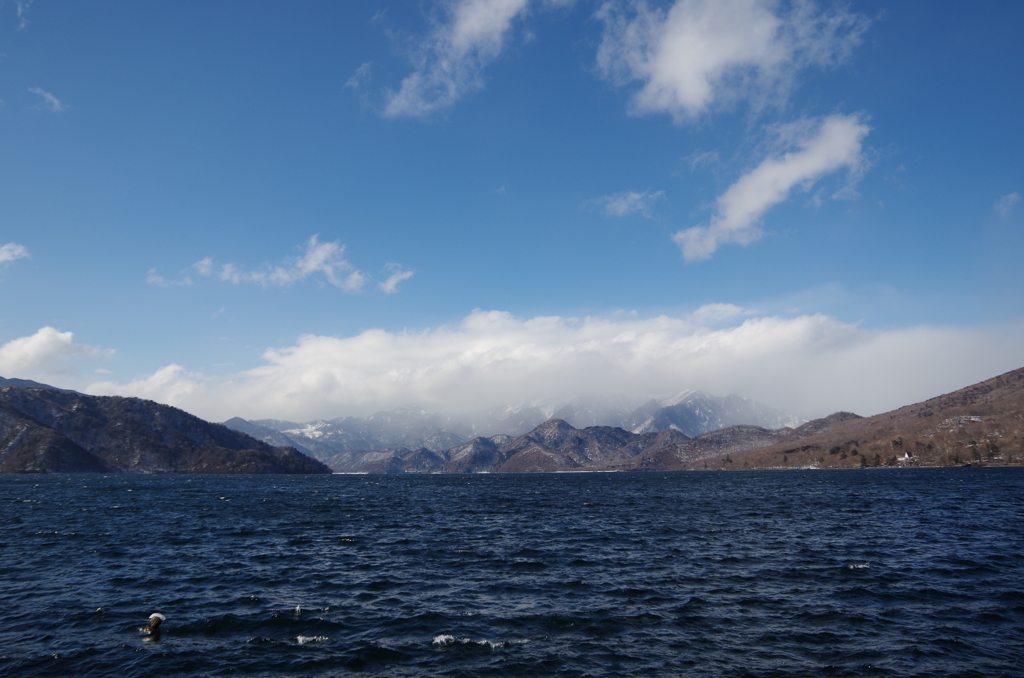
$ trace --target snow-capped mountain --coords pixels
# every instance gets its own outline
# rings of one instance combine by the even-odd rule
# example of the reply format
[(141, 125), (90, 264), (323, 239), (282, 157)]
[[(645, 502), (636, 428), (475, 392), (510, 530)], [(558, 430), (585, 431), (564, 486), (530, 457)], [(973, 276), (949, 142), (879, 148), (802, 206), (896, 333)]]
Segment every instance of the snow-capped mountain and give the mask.
[(789, 413), (734, 394), (724, 397), (715, 397), (701, 391), (688, 390), (658, 402), (659, 407), (653, 409), (650, 403), (636, 410), (630, 430), (635, 433), (659, 432), (672, 427), (692, 437), (706, 432), (736, 425), (754, 425), (769, 429), (788, 427), (794, 428), (802, 424), (804, 420)]
[(630, 429), (634, 418), (634, 413), (644, 402), (643, 398), (630, 398), (625, 396), (611, 397), (604, 397), (585, 396), (576, 399), (559, 408), (551, 416), (560, 419), (574, 427), (580, 429), (591, 426), (610, 426)]
[(428, 412), (420, 408), (400, 408), (363, 417), (346, 417), (302, 423), (273, 419), (249, 421), (235, 417), (224, 424), (275, 445), (290, 444), (321, 459), (351, 450), (422, 449), (437, 453), (462, 445), (478, 437), (521, 436), (554, 417), (578, 429), (594, 426), (618, 427), (639, 434), (675, 429), (691, 437), (732, 425), (745, 424), (772, 429), (797, 426), (804, 422), (799, 417), (737, 395), (716, 397), (700, 391), (686, 390), (668, 398), (650, 399), (623, 396), (608, 398), (585, 395), (568, 403), (524, 403), (457, 417)]

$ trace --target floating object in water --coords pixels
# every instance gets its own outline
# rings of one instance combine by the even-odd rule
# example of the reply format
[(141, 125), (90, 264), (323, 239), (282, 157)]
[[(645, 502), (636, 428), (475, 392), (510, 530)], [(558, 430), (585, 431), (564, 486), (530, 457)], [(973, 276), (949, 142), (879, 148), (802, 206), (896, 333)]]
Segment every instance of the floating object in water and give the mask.
[(870, 562), (866, 562), (864, 563), (859, 563), (847, 564), (847, 568), (852, 570), (859, 569), (866, 569), (870, 568)]
[(158, 613), (154, 613), (149, 616), (149, 620), (146, 626), (141, 628), (140, 631), (151, 635), (157, 634), (159, 632), (159, 628), (162, 622), (166, 619), (165, 615)]

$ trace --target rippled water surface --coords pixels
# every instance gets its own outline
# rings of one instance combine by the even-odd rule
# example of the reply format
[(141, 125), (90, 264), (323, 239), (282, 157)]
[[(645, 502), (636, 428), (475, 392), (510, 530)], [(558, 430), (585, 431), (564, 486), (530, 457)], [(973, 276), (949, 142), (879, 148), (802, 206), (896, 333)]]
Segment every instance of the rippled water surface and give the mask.
[[(1024, 676), (1024, 469), (912, 469), (858, 471), (432, 476), (0, 476), (0, 674), (7, 676), (772, 676)], [(138, 632), (152, 611), (168, 617), (158, 638)]]

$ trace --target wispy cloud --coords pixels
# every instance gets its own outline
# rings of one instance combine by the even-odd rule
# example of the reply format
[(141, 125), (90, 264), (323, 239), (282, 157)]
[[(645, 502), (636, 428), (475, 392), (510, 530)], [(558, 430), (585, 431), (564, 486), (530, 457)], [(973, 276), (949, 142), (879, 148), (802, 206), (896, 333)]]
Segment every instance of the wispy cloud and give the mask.
[(870, 129), (857, 115), (834, 115), (823, 119), (787, 126), (780, 140), (793, 150), (766, 159), (742, 177), (717, 199), (716, 212), (707, 226), (698, 226), (679, 231), (673, 237), (688, 262), (708, 259), (720, 245), (726, 243), (749, 244), (763, 235), (757, 222), (768, 209), (786, 199), (796, 186), (807, 190), (823, 175), (845, 168), (855, 176), (862, 170), (865, 163), (861, 142)]
[(704, 152), (696, 151), (683, 160), (688, 164), (691, 171), (695, 171), (699, 168), (704, 167), (712, 167), (721, 162), (718, 151), (708, 151)]
[(702, 306), (688, 316), (688, 320), (700, 326), (712, 326), (732, 320), (743, 315), (749, 315), (750, 313), (739, 306), (729, 303), (712, 303)]
[(200, 275), (213, 276), (233, 284), (254, 283), (264, 287), (275, 286), (287, 286), (319, 274), (330, 284), (348, 292), (359, 292), (367, 278), (344, 258), (345, 246), (337, 242), (320, 242), (315, 234), (306, 244), (304, 253), (299, 256), (288, 258), (281, 265), (264, 267), (256, 270), (247, 271), (232, 263), (217, 266), (209, 256), (190, 267)]
[(199, 275), (208, 276), (212, 275), (214, 270), (214, 265), (212, 257), (207, 257), (192, 265), (190, 268), (196, 271)]
[(9, 243), (4, 245), (0, 246), (0, 264), (5, 264), (23, 258), (29, 258), (29, 251), (23, 246), (16, 243)]
[(182, 270), (183, 277), (179, 279), (170, 279), (158, 274), (156, 268), (151, 269), (147, 272), (146, 283), (162, 287), (167, 287), (190, 286), (194, 284), (193, 278), (188, 273), (193, 272), (201, 276), (207, 277), (213, 275), (215, 267), (212, 257), (207, 257)]
[(18, 19), (18, 31), (24, 30), (29, 26), (28, 13), (34, 0), (16, 0), (15, 4), (16, 8), (16, 15)]
[(388, 278), (382, 282), (378, 283), (378, 288), (386, 294), (393, 294), (397, 292), (397, 287), (399, 283), (410, 278), (414, 275), (413, 271), (404, 270), (400, 264), (388, 263), (385, 268), (392, 271)]
[(820, 11), (811, 0), (781, 3), (770, 0), (678, 0), (666, 11), (641, 1), (625, 2), (614, 0), (604, 3), (597, 14), (606, 26), (596, 61), (605, 75), (618, 84), (642, 83), (631, 104), (635, 114), (668, 113), (678, 122), (695, 119), (714, 106), (726, 106), (745, 99), (756, 108), (786, 100), (798, 72), (810, 66), (829, 66), (845, 59), (869, 24), (865, 18), (837, 8)]
[(372, 64), (369, 62), (365, 62), (356, 69), (346, 82), (344, 87), (354, 89), (359, 89), (370, 80)]
[(61, 112), (67, 110), (68, 106), (64, 104), (56, 97), (50, 93), (37, 87), (31, 87), (29, 91), (42, 97), (44, 106), (52, 112)]
[(646, 217), (650, 217), (650, 210), (653, 203), (664, 195), (663, 191), (652, 192), (648, 189), (641, 193), (633, 191), (626, 191), (595, 199), (589, 204), (594, 204), (606, 215), (618, 217), (626, 216), (630, 214), (638, 213)]
[[(171, 279), (159, 275), (156, 268), (148, 270), (146, 282), (160, 287), (191, 286), (194, 282), (193, 275), (208, 278), (215, 278), (235, 285), (254, 284), (264, 287), (284, 287), (320, 275), (328, 283), (350, 293), (359, 292), (367, 281), (367, 277), (351, 265), (344, 257), (345, 246), (337, 242), (320, 242), (318, 236), (314, 235), (305, 243), (302, 255), (287, 258), (278, 266), (265, 265), (255, 270), (247, 270), (233, 263), (217, 264), (212, 257), (205, 257), (185, 269), (181, 278)], [(399, 271), (393, 274), (389, 294), (400, 281), (412, 276), (411, 272)]]
[(1017, 191), (1003, 196), (996, 200), (993, 206), (994, 211), (1003, 219), (1007, 218), (1015, 206), (1020, 202), (1021, 198), (1020, 194)]
[(465, 94), (482, 86), (482, 69), (502, 53), (509, 30), (515, 19), (527, 10), (530, 0), (458, 0), (448, 6), (447, 16), (421, 45), (415, 59), (415, 71), (404, 79), (398, 91), (389, 93), (384, 112), (388, 117), (411, 116), (423, 116), (452, 105)]
[(179, 280), (174, 280), (165, 278), (157, 274), (155, 268), (149, 270), (147, 273), (146, 282), (160, 287), (189, 286), (193, 284), (193, 282), (191, 278), (187, 276)]
[(371, 81), (371, 72), (372, 66), (371, 62), (365, 62), (358, 67), (347, 80), (344, 87), (352, 90), (357, 93), (361, 106), (368, 109), (370, 106), (370, 101), (367, 93), (363, 87)]
[(839, 409), (871, 415), (962, 387), (1024, 364), (1024, 325), (969, 329), (926, 327), (871, 331), (821, 314), (790, 317), (754, 315), (728, 304), (706, 306), (690, 317), (619, 318), (516, 317), (499, 311), (476, 311), (455, 325), (399, 333), (373, 328), (352, 336), (301, 335), (293, 345), (266, 350), (257, 368), (222, 377), (189, 373), (174, 363), (141, 380), (123, 384), (106, 381), (86, 387), (90, 393), (132, 395), (156, 399), (218, 421), (231, 417), (308, 419), (366, 413), (412, 404), (447, 413), (469, 412), (539, 399), (568, 400), (581, 394), (661, 396), (692, 387), (720, 395), (737, 393), (785, 408), (804, 417), (823, 416)]

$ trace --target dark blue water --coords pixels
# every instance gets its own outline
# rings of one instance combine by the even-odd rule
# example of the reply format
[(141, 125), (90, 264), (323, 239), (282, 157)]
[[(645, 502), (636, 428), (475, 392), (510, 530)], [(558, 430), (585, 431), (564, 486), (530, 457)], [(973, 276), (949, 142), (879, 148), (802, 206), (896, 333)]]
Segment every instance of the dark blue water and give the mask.
[[(905, 470), (624, 474), (430, 476), (0, 476), (0, 675), (9, 676), (825, 676), (1024, 676), (1024, 469), (909, 469)], [(158, 639), (138, 632), (152, 611), (168, 617)]]

